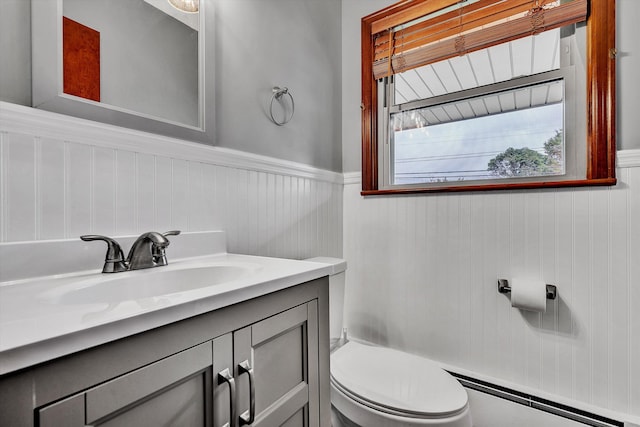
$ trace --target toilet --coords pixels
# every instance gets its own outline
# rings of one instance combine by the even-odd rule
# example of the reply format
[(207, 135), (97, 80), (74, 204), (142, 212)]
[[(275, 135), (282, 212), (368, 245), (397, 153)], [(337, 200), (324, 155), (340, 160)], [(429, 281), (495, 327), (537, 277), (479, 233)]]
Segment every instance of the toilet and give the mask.
[(393, 427), (416, 426), (443, 427), (472, 427), (467, 393), (459, 382), (435, 363), (425, 358), (381, 346), (374, 346), (348, 339), (342, 327), (346, 262), (337, 258), (320, 257), (307, 260), (332, 265), (332, 272), (330, 276), (330, 314), (331, 356), (330, 362), (331, 380), (332, 427)]

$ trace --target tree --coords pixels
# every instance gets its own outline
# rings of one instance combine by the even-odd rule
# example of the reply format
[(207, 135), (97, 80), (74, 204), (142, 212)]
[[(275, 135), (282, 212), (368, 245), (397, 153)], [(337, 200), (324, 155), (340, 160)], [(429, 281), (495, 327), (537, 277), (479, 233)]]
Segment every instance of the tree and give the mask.
[(489, 161), (487, 169), (492, 175), (504, 178), (549, 175), (554, 175), (561, 174), (563, 169), (563, 135), (560, 130), (556, 130), (556, 134), (544, 143), (544, 147), (545, 155), (526, 147), (517, 149), (510, 147)]
[(546, 167), (547, 156), (526, 147), (517, 149), (510, 147), (489, 161), (488, 166), (488, 170), (493, 175), (500, 177), (517, 177), (536, 176), (540, 175), (540, 171)]
[(557, 174), (562, 173), (563, 167), (563, 135), (560, 130), (556, 130), (555, 136), (546, 141), (544, 145), (544, 149), (547, 156), (547, 160), (548, 172), (551, 174)]

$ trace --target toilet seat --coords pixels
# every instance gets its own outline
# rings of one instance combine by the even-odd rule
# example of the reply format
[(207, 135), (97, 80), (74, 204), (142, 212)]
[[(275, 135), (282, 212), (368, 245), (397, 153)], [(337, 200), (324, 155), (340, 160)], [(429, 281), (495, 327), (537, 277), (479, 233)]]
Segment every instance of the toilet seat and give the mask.
[(456, 418), (468, 411), (468, 398), (464, 389), (457, 380), (428, 359), (387, 348), (364, 345), (356, 342), (350, 341), (331, 355), (331, 376), (332, 384), (339, 392), (362, 405), (391, 416), (426, 420), (431, 419)]

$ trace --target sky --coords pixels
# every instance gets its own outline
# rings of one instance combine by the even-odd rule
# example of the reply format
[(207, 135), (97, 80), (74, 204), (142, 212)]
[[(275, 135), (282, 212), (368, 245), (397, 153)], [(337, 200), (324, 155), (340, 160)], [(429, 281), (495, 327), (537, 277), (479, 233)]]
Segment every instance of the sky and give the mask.
[(449, 180), (457, 180), (461, 175), (468, 179), (483, 179), (478, 175), (484, 175), (489, 161), (498, 154), (510, 147), (517, 148), (526, 147), (544, 153), (543, 146), (546, 141), (555, 135), (556, 131), (563, 129), (563, 103), (555, 104), (470, 119), (397, 132), (395, 134), (395, 183), (429, 182), (435, 177), (449, 176)]

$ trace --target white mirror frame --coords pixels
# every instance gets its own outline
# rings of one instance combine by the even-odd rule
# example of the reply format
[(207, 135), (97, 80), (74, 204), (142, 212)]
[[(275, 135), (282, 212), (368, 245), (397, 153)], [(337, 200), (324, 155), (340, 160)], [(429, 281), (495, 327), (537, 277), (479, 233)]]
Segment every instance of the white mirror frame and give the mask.
[(214, 144), (214, 74), (215, 44), (213, 39), (214, 19), (212, 0), (200, 0), (200, 27), (198, 45), (199, 67), (198, 71), (199, 87), (199, 126), (192, 126), (160, 118), (134, 111), (77, 97), (63, 93), (62, 30), (63, 0), (31, 0), (32, 54), (32, 107), (90, 120), (182, 139)]

